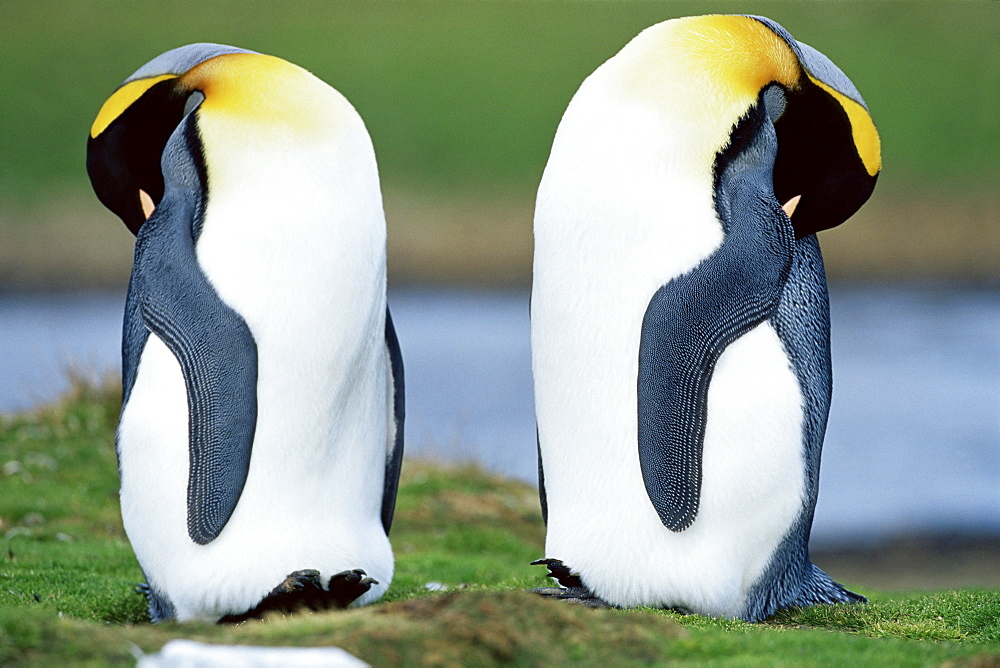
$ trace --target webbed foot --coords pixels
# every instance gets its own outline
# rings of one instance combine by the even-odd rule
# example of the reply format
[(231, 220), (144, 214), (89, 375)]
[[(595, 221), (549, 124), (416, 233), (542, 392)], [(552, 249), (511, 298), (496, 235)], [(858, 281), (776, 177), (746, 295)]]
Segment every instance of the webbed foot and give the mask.
[(534, 588), (527, 590), (544, 597), (565, 600), (592, 608), (599, 608), (614, 607), (593, 594), (583, 583), (579, 575), (573, 573), (560, 559), (542, 559), (531, 562), (531, 565), (546, 565), (549, 571), (548, 576), (554, 579), (559, 583), (560, 587), (544, 587)]
[(326, 590), (323, 586), (319, 571), (308, 569), (293, 572), (267, 595), (258, 605), (244, 613), (236, 615), (227, 615), (219, 619), (219, 623), (236, 623), (259, 617), (269, 612), (276, 611), (290, 614), (305, 608), (315, 611), (331, 609), (344, 609), (378, 582), (367, 576), (363, 570), (357, 569), (340, 573), (331, 577)]
[(355, 600), (367, 592), (371, 586), (379, 583), (374, 579), (367, 576), (364, 570), (356, 569), (349, 571), (345, 571), (331, 577), (328, 586), (328, 594), (336, 608), (346, 608)]

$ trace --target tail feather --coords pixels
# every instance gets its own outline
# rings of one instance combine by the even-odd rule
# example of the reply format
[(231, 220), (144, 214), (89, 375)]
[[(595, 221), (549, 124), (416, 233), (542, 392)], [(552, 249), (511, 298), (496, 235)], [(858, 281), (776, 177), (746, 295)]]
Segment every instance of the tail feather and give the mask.
[(867, 603), (866, 598), (848, 590), (838, 583), (834, 581), (822, 570), (810, 563), (810, 570), (803, 580), (802, 587), (797, 597), (788, 604), (792, 606), (804, 607), (816, 604), (861, 603)]
[(167, 597), (156, 590), (150, 585), (146, 583), (141, 583), (135, 586), (135, 592), (142, 594), (147, 598), (148, 608), (148, 613), (152, 622), (157, 623), (174, 620), (177, 616), (173, 605)]
[(782, 568), (775, 568), (763, 577), (748, 595), (745, 610), (738, 616), (745, 621), (758, 622), (771, 616), (781, 609), (795, 607), (806, 607), (819, 604), (847, 604), (868, 602), (865, 598), (846, 589), (834, 581), (823, 571), (814, 565), (806, 557), (795, 566), (786, 565)]

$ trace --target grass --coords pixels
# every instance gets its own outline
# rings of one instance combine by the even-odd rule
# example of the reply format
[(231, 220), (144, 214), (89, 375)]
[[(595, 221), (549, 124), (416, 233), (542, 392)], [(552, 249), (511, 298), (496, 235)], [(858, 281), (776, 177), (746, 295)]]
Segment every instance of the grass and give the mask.
[(0, 190), (31, 197), (68, 181), (83, 182), (82, 158), (87, 130), (101, 103), (125, 76), (161, 51), (194, 41), (217, 41), (271, 53), (304, 65), (342, 91), (357, 106), (373, 134), (383, 173), (392, 190), (406, 184), (450, 190), (457, 186), (493, 191), (497, 185), (533, 187), (537, 182), (560, 115), (582, 79), (646, 26), (672, 17), (713, 12), (754, 13), (772, 16), (798, 38), (820, 49), (848, 73), (866, 97), (883, 134), (887, 172), (926, 184), (939, 181), (992, 183), (997, 168), (992, 158), (1000, 133), (990, 114), (1000, 100), (1000, 57), (990, 45), (1000, 25), (1000, 9), (988, 2), (887, 2), (811, 3), (724, 1), (715, 3), (651, 1), (626, 3), (573, 0), (528, 2), (468, 0), (318, 2), (279, 3), (181, 0), (137, 6), (106, 1), (77, 3), (43, 0), (0, 4), (2, 85), (10, 94), (0, 99), (0, 117), (15, 120), (18, 131), (0, 134)]
[(12, 1), (0, 3), (1, 40), (0, 117), (7, 121), (0, 146), (0, 287), (123, 285), (128, 274), (129, 236), (90, 193), (83, 165), (86, 132), (103, 101), (125, 76), (163, 50), (200, 40), (229, 43), (278, 55), (307, 67), (342, 91), (364, 117), (377, 151), (389, 225), (389, 264), (394, 281), (458, 281), (500, 284), (529, 282), (532, 201), (561, 114), (582, 79), (646, 26), (673, 17), (714, 11), (768, 15), (842, 66), (866, 97), (882, 136), (885, 168), (870, 208), (832, 236), (831, 273), (856, 278), (953, 278), (997, 280), (997, 208), (999, 128), (992, 113), (1000, 104), (1000, 52), (992, 46), (1000, 27), (1000, 5), (988, 2), (809, 2), (721, 0), (715, 3), (657, 0), (622, 2), (583, 0), (389, 0), (259, 2), (175, 0), (167, 3)]
[[(117, 482), (112, 441), (118, 401), (117, 390), (96, 388), (78, 382), (70, 395), (58, 404), (27, 414), (0, 417), (0, 531), (4, 536), (0, 558), (0, 665), (133, 664), (138, 652), (153, 653), (170, 639), (182, 637), (217, 643), (305, 646), (337, 645), (375, 665), (423, 665), (664, 663), (748, 665), (938, 665), (993, 665), (1000, 660), (1000, 590), (991, 589), (892, 594), (862, 589), (872, 602), (866, 606), (821, 607), (783, 612), (760, 625), (652, 610), (592, 610), (535, 597), (521, 590), (545, 584), (541, 572), (527, 563), (542, 554), (544, 532), (533, 488), (468, 467), (451, 467), (409, 460), (404, 467), (392, 537), (398, 563), (394, 583), (384, 600), (370, 607), (346, 612), (273, 617), (233, 627), (193, 624), (152, 626), (145, 621), (144, 600), (131, 589), (142, 577), (121, 528), (116, 499)], [(429, 581), (445, 585), (443, 593), (427, 590)]]

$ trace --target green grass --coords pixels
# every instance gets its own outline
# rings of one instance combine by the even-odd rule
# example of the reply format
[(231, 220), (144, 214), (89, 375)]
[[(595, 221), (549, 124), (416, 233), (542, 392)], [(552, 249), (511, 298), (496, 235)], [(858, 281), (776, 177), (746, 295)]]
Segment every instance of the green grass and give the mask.
[[(526, 485), (492, 476), (471, 467), (448, 467), (410, 460), (405, 463), (392, 537), (398, 564), (394, 581), (386, 599), (368, 608), (343, 612), (271, 617), (233, 627), (198, 624), (147, 624), (143, 598), (131, 589), (142, 577), (124, 535), (118, 514), (116, 474), (112, 442), (118, 399), (116, 390), (99, 390), (79, 383), (66, 400), (34, 413), (0, 417), (0, 535), (0, 665), (133, 664), (136, 652), (155, 652), (170, 639), (183, 637), (210, 642), (268, 645), (337, 645), (376, 665), (445, 665), (675, 662), (720, 665), (993, 665), (1000, 660), (1000, 590), (967, 590), (893, 595), (862, 589), (872, 602), (866, 606), (819, 607), (783, 612), (761, 625), (652, 610), (593, 610), (536, 597), (520, 590), (545, 584), (541, 571), (527, 563), (542, 554), (544, 532), (534, 491)], [(448, 588), (433, 594), (424, 586), (433, 580)]]
[(385, 0), (264, 2), (231, 0), (142, 3), (7, 0), (0, 3), (0, 119), (0, 288), (119, 286), (127, 280), (131, 237), (91, 193), (84, 167), (86, 136), (97, 110), (120, 81), (146, 61), (167, 49), (197, 41), (219, 41), (273, 54), (305, 66), (343, 92), (359, 110), (374, 140), (386, 202), (390, 279), (394, 282), (469, 282), (520, 286), (530, 282), (532, 201), (559, 119), (581, 81), (645, 27), (672, 17), (713, 12), (756, 13), (773, 17), (800, 39), (820, 49), (847, 72), (867, 99), (882, 137), (884, 169), (872, 201), (848, 224), (824, 236), (831, 276), (884, 279), (952, 278), (995, 281), (1000, 274), (996, 204), (999, 163), (1000, 51), (993, 46), (1000, 29), (1000, 2), (811, 2), (722, 0), (712, 3), (683, 0)]
[(541, 173), (558, 119), (582, 79), (646, 26), (672, 17), (717, 12), (765, 14), (779, 21), (798, 38), (820, 49), (847, 72), (868, 100), (883, 137), (887, 178), (923, 185), (995, 185), (1000, 131), (992, 116), (1000, 101), (1000, 55), (993, 45), (1000, 28), (1000, 7), (990, 2), (697, 2), (493, 1), (475, 0), (308, 2), (179, 1), (160, 3), (9, 1), (0, 4), (0, 63), (2, 133), (0, 137), (0, 190), (7, 205), (12, 198), (28, 205), (54, 191), (84, 188), (83, 156), (87, 131), (101, 103), (128, 73), (164, 50), (195, 41), (215, 41), (273, 53), (313, 70), (350, 98), (370, 126), (387, 189), (485, 190), (534, 188)]

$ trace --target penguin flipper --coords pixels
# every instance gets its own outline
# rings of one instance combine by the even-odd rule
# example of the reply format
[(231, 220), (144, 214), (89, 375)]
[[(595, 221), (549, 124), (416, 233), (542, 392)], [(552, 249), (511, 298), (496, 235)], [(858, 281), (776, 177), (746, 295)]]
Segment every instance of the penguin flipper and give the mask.
[(548, 515), (548, 506), (543, 463), (540, 445), (540, 439), (538, 435), (538, 429), (536, 424), (536, 444), (539, 494), (540, 505), (543, 522), (547, 527)]
[(777, 146), (773, 128), (764, 122), (763, 107), (758, 105), (733, 129), (731, 145), (717, 157), (716, 209), (726, 234), (720, 246), (695, 269), (668, 282), (654, 294), (644, 315), (641, 332), (637, 383), (638, 443), (640, 464), (646, 491), (663, 524), (672, 531), (680, 532), (692, 525), (698, 512), (702, 475), (702, 450), (707, 418), (707, 396), (714, 365), (726, 347), (776, 312), (791, 263), (794, 229), (772, 194), (770, 169), (760, 168), (760, 157), (769, 145)]
[(388, 535), (392, 522), (403, 455), (405, 408), (405, 394), (403, 361), (400, 348), (389, 309), (386, 308), (385, 339), (390, 365), (393, 399), (392, 414), (394, 429), (389, 432), (392, 441), (389, 445), (391, 452), (387, 458), (383, 488), (382, 511), (382, 521), (384, 529)]
[(197, 263), (192, 236), (196, 208), (182, 198), (165, 198), (137, 236), (135, 260), (129, 298), (137, 308), (147, 329), (164, 342), (180, 364), (186, 388), (189, 416), (188, 534), (196, 544), (208, 544), (220, 534), (234, 511), (247, 479), (257, 414), (257, 347), (244, 318), (224, 303)]
[(724, 242), (721, 248), (695, 271), (672, 281), (654, 294), (644, 315), (639, 353), (638, 390), (638, 442), (641, 468), (647, 492), (664, 525), (676, 533), (692, 525), (698, 511), (702, 472), (702, 449), (707, 417), (707, 394), (715, 363), (727, 346), (766, 319), (777, 307), (783, 279), (780, 262), (751, 263), (743, 252)]

